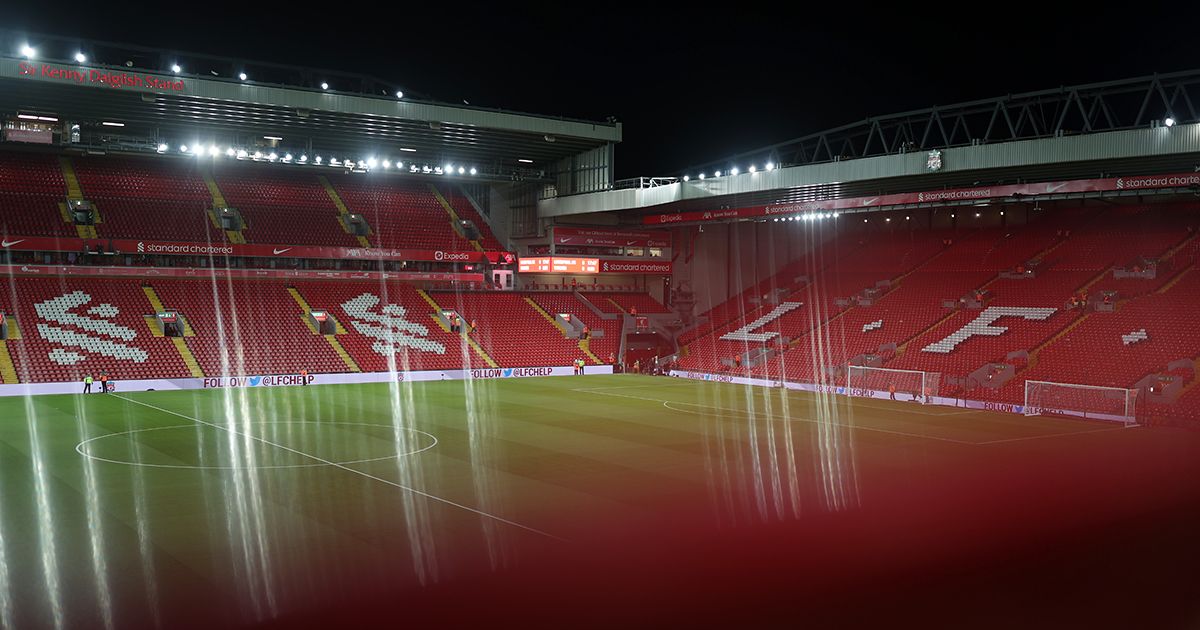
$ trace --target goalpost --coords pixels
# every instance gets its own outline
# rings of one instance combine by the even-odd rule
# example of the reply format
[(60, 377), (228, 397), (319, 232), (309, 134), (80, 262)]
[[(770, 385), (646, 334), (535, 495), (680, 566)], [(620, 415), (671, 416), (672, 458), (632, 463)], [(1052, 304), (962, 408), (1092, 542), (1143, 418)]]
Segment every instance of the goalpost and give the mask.
[(888, 396), (894, 387), (896, 400), (928, 402), (930, 397), (939, 395), (941, 373), (916, 370), (908, 370), (851, 365), (847, 367), (847, 395), (872, 396), (874, 392), (881, 392)]
[(1069, 416), (1121, 422), (1127, 425), (1136, 424), (1136, 416), (1137, 390), (1132, 389), (1040, 381), (1026, 381), (1024, 415), (1050, 415)]

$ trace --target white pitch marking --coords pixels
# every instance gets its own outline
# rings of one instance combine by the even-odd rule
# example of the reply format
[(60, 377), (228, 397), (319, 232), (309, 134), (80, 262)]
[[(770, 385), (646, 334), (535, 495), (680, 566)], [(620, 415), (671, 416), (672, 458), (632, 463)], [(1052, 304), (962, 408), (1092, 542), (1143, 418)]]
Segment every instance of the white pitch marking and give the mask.
[[(321, 463), (242, 467), (244, 466), (214, 466), (157, 464), (109, 459), (91, 454), (84, 446), (90, 443), (113, 437), (153, 431), (186, 428), (191, 428), (195, 425), (175, 425), (164, 427), (154, 427), (107, 434), (88, 439), (77, 444), (75, 451), (92, 460), (116, 464), (142, 467), (195, 470), (262, 470), (317, 467), (326, 465)], [(414, 429), (405, 429), (411, 432), (427, 436), (433, 440), (429, 446), (413, 451), (372, 458), (339, 462), (344, 465), (379, 461), (418, 454), (433, 448), (438, 444), (437, 438), (429, 433)], [(314, 421), (257, 422), (261, 425), (282, 424), (327, 424), (334, 427), (345, 426), (364, 426), (386, 428), (394, 428), (387, 425), (339, 422), (335, 424), (321, 423)]]
[(1132, 428), (1139, 428), (1136, 426), (1130, 427), (1122, 426), (1083, 431), (1067, 432), (1016, 438), (1012, 438), (980, 442), (977, 444), (984, 445), (989, 445), (1012, 442), (1036, 440), (1049, 438), (1098, 433), (1114, 431), (1125, 430)]
[[(842, 423), (831, 423), (834, 425), (857, 430), (903, 436), (968, 445), (978, 445), (978, 442), (964, 441), (949, 438), (937, 437), (924, 434), (916, 434)], [(664, 406), (668, 409), (685, 413), (699, 413), (692, 411), (672, 408), (670, 404), (695, 406), (701, 408), (736, 412), (746, 414), (751, 413), (743, 409), (737, 409), (716, 407), (694, 403), (689, 403), (670, 401), (662, 401)], [(763, 412), (759, 414), (789, 422), (803, 422), (813, 424), (819, 424), (819, 422), (810, 418), (802, 417), (783, 416)]]
[(114, 397), (142, 406), (229, 432), (240, 437), (253, 439), (262, 443), (282, 449), (364, 477), (449, 505), (546, 537), (563, 542), (571, 542), (565, 539), (538, 529), (440, 497), (361, 471), (354, 469), (342, 464), (324, 459), (259, 437), (244, 433), (213, 423), (173, 411), (114, 394)]

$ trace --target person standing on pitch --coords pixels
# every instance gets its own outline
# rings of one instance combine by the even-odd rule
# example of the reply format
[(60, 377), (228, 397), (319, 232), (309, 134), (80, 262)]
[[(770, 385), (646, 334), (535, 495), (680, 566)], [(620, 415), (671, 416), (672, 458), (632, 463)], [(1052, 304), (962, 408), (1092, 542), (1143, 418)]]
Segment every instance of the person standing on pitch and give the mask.
[(108, 376), (106, 371), (101, 374), (100, 378), (101, 388), (101, 393), (108, 393)]
[(302, 386), (307, 386), (308, 382), (308, 373), (306, 369), (301, 369), (300, 374), (302, 383)]
[(84, 378), (84, 394), (91, 393), (91, 391), (93, 382), (93, 378), (90, 374), (86, 374)]

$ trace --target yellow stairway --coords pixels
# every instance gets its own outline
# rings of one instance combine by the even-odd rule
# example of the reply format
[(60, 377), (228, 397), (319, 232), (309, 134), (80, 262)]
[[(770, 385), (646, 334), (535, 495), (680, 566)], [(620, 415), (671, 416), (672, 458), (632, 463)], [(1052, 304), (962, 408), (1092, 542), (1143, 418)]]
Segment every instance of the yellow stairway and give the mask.
[[(229, 207), (210, 171), (203, 171), (203, 177), (213, 201), (213, 210), (208, 213), (215, 228), (222, 229), (215, 211), (216, 208), (224, 208)], [(223, 230), (231, 244), (242, 244), (247, 243), (241, 230)]]
[[(67, 199), (73, 201), (80, 201), (84, 199), (82, 190), (70, 159), (65, 156), (59, 156), (59, 163), (67, 188)], [(94, 226), (75, 225), (79, 238), (88, 239), (99, 238)], [(60, 203), (60, 212), (65, 222), (74, 223), (66, 203)], [(102, 221), (98, 209), (93, 209), (96, 224)]]
[(0, 382), (7, 384), (15, 384), (19, 382), (13, 362), (7, 346), (8, 340), (0, 340)]
[[(470, 336), (470, 330), (464, 330), (464, 332), (460, 333), (460, 337), (469, 345), (479, 358), (483, 360), (489, 367), (498, 368), (499, 364)], [(434, 312), (430, 314), (431, 317), (440, 328), (446, 332), (450, 332), (449, 328), (440, 316), (443, 310), (432, 297), (422, 289), (417, 289), (418, 294), (430, 305)], [(463, 326), (464, 329), (468, 329), (468, 326)]]
[[(465, 235), (462, 230), (460, 217), (436, 187), (432, 184), (428, 184), (429, 188), (445, 211), (446, 211), (450, 218), (452, 228), (456, 233), (465, 238)], [(469, 242), (476, 251), (480, 252), (484, 251), (483, 246), (477, 241), (473, 240)]]
[[(523, 299), (545, 319), (559, 330), (559, 332), (566, 338), (567, 332), (554, 316), (552, 316), (528, 296)], [(590, 351), (590, 339), (580, 339), (577, 343), (578, 348), (588, 357), (597, 364), (603, 364), (603, 362)]]
[[(340, 357), (351, 372), (361, 372), (361, 369), (335, 336), (348, 333), (335, 317), (335, 335), (320, 335)], [(319, 333), (310, 318), (311, 308), (303, 296), (293, 287), (288, 287), (288, 292), (301, 308), (303, 312), (301, 316), (302, 320), (314, 335)]]
[[(318, 179), (337, 208), (339, 213), (339, 223), (347, 234), (351, 232), (347, 226), (344, 220), (347, 215), (351, 214), (340, 196), (325, 176), (321, 175)], [(371, 247), (370, 241), (364, 236), (355, 236), (361, 246), (367, 248)]]
[[(172, 336), (171, 340), (177, 351), (193, 377), (203, 378), (204, 374), (186, 343), (185, 338)], [(156, 313), (167, 311), (152, 286), (143, 286), (143, 291)], [(184, 318), (185, 335), (194, 335), (194, 333)], [(153, 325), (151, 330), (156, 330), (158, 325)], [(160, 331), (156, 336), (162, 336)]]

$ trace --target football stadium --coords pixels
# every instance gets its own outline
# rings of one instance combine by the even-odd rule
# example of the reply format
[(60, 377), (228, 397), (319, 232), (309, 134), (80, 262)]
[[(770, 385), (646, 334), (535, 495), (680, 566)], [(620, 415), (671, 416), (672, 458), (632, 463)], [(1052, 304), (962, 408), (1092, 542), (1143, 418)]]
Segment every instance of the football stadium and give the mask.
[(0, 48), (0, 620), (4, 628), (530, 626), (744, 626), (1191, 627), (1200, 622), (1200, 266), (1200, 71), (1145, 75), (1017, 93), (881, 115), (726, 157), (718, 146), (675, 174), (627, 179), (615, 177), (616, 146), (640, 130), (621, 123), (426, 100), (374, 76), (3, 30)]

